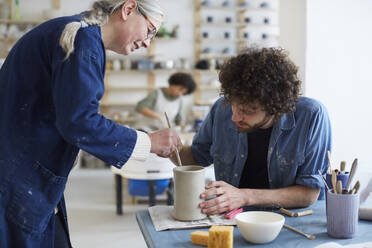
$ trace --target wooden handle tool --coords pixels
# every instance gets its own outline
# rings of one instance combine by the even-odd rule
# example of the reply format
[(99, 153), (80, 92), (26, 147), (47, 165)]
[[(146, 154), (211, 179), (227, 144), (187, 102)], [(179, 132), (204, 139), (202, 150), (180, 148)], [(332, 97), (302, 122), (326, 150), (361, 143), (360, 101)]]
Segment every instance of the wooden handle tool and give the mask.
[(331, 157), (330, 152), (328, 149), (327, 154), (329, 165), (329, 171), (332, 173), (331, 159), (330, 155)]
[(337, 180), (336, 187), (337, 194), (342, 194), (342, 182), (340, 179), (338, 182)]
[[(182, 164), (179, 153), (177, 146), (175, 149), (176, 149), (176, 153), (177, 159), (179, 166), (182, 166)], [(168, 128), (171, 128), (171, 125), (168, 117), (166, 112), (164, 112), (167, 122), (168, 126)]]
[(336, 172), (334, 171), (332, 171), (332, 175), (331, 180), (334, 194), (337, 194), (337, 190), (336, 186), (337, 180)]
[(319, 169), (318, 172), (322, 179), (328, 191), (330, 191), (329, 186), (328, 187), (327, 183), (322, 174)]
[(280, 208), (280, 212), (288, 216), (293, 217), (294, 217), (295, 214), (291, 211), (284, 208)]
[(343, 172), (345, 171), (346, 163), (346, 161), (341, 161), (340, 166), (340, 171)]
[(349, 190), (350, 185), (354, 176), (355, 175), (358, 163), (358, 159), (356, 158), (355, 158), (352, 164), (352, 165), (349, 176), (346, 187), (346, 190)]
[(303, 232), (297, 229), (286, 224), (284, 224), (284, 227), (290, 230), (300, 234), (308, 238), (308, 239), (313, 240), (316, 238), (315, 235), (310, 235)]
[(309, 209), (311, 210), (300, 211), (302, 212), (296, 212), (294, 215), (294, 217), (299, 217), (303, 216), (310, 215), (313, 213), (313, 210)]
[(360, 184), (359, 179), (355, 184), (353, 188), (349, 191), (349, 194), (356, 194), (358, 191), (360, 187)]

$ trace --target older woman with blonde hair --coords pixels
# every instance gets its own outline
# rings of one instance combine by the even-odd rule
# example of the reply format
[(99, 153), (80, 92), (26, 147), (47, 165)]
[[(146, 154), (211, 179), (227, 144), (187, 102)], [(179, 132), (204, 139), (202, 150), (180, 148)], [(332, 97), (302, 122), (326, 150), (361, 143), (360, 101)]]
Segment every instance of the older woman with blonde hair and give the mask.
[(0, 71), (0, 209), (0, 247), (21, 247), (25, 248), (38, 247), (71, 247), (68, 231), (66, 213), (63, 196), (66, 183), (79, 149), (89, 152), (107, 163), (120, 168), (130, 159), (145, 160), (150, 152), (168, 158), (176, 148), (181, 146), (180, 139), (174, 131), (167, 129), (147, 134), (116, 124), (99, 113), (99, 103), (104, 93), (105, 49), (126, 55), (137, 49), (149, 46), (163, 20), (163, 13), (155, 0), (104, 0), (94, 2), (92, 9), (77, 15), (58, 18), (47, 21), (26, 34), (14, 45)]

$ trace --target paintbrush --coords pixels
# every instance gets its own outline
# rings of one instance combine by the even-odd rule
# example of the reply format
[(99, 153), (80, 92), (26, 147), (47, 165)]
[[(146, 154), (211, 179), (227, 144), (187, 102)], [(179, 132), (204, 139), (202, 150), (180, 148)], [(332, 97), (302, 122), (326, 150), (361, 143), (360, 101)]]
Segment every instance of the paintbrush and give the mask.
[[(179, 166), (182, 166), (182, 164), (179, 153), (177, 146), (176, 148), (175, 146), (177, 159)], [(171, 128), (171, 125), (168, 117), (166, 112), (164, 112), (167, 122), (168, 126), (168, 128)]]
[(343, 173), (345, 170), (346, 165), (346, 161), (341, 161), (340, 166), (340, 171)]
[(332, 172), (331, 160), (330, 156), (330, 152), (328, 149), (327, 154), (328, 159), (329, 163), (329, 165), (330, 175)]
[(356, 158), (355, 158), (352, 164), (352, 165), (349, 176), (346, 187), (346, 188), (344, 189), (349, 190), (350, 185), (354, 176), (355, 175), (358, 163), (358, 159)]
[(360, 187), (360, 184), (359, 179), (355, 184), (353, 188), (349, 191), (349, 194), (356, 194), (358, 191)]
[(326, 181), (320, 171), (319, 169), (318, 172), (320, 175), (328, 191), (330, 191), (330, 190), (329, 186), (328, 186)]
[(343, 192), (342, 187), (342, 181), (340, 180), (338, 180), (336, 184), (336, 188), (337, 194), (342, 194), (342, 190)]
[(314, 235), (310, 235), (303, 232), (297, 229), (286, 224), (284, 224), (284, 227), (290, 230), (300, 234), (306, 237), (311, 240), (314, 240), (315, 238), (315, 236)]
[(337, 176), (335, 171), (331, 171), (332, 175), (331, 180), (333, 189), (333, 193), (336, 194), (338, 194), (336, 186), (337, 182)]

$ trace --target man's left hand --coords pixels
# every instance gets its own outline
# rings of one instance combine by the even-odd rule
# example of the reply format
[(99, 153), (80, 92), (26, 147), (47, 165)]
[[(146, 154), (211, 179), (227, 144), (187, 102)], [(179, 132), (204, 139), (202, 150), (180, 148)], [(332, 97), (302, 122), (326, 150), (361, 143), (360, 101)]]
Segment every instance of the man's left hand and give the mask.
[(202, 208), (202, 212), (206, 214), (218, 214), (226, 212), (244, 206), (245, 202), (243, 193), (240, 189), (233, 186), (223, 181), (214, 181), (209, 183), (206, 187), (206, 191), (200, 195), (204, 199), (212, 196), (217, 195), (217, 197), (210, 200), (204, 201), (198, 205)]

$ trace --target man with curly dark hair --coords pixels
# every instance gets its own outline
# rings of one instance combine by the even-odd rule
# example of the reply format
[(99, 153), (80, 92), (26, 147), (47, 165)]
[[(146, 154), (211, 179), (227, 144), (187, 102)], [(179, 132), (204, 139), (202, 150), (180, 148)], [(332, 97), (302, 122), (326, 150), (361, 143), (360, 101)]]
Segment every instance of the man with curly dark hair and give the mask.
[[(221, 85), (221, 98), (216, 101), (195, 137), (191, 147), (184, 147), (180, 153), (183, 165), (197, 164), (204, 166), (214, 165), (216, 180), (208, 184), (202, 198), (218, 197), (207, 200), (200, 204), (203, 213), (210, 214), (221, 213), (244, 206), (306, 207), (310, 205), (319, 198), (323, 198), (323, 184), (318, 172), (326, 173), (328, 166), (326, 152), (331, 149), (331, 126), (326, 108), (316, 100), (304, 97), (299, 97), (301, 84), (297, 75), (298, 69), (290, 60), (286, 52), (279, 48), (250, 48), (239, 55), (230, 59), (223, 65), (219, 74)], [(172, 156), (172, 160), (176, 165), (176, 159)]]

